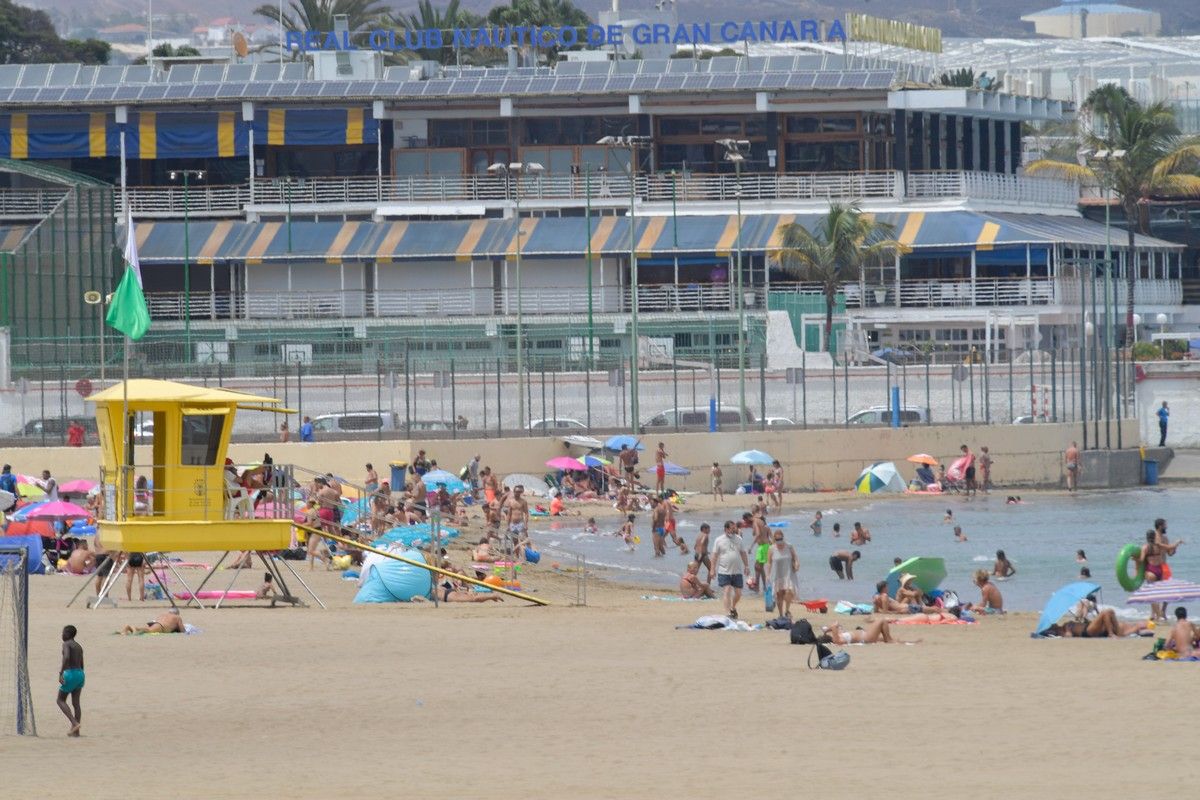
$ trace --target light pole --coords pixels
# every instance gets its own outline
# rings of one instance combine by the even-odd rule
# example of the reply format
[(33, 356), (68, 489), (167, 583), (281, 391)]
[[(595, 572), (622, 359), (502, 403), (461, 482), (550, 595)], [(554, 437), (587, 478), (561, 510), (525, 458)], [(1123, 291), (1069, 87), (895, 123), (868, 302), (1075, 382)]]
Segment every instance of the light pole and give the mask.
[(183, 189), (184, 211), (184, 302), (183, 308), (185, 329), (185, 339), (189, 360), (191, 356), (191, 341), (190, 320), (191, 316), (190, 297), (190, 253), (189, 230), (189, 191), (190, 179), (194, 178), (199, 181), (203, 180), (205, 174), (204, 170), (183, 169), (170, 171), (169, 175), (170, 181), (182, 180)]
[[(1114, 302), (1111, 270), (1112, 260), (1111, 231), (1111, 198), (1113, 186), (1112, 175), (1113, 162), (1121, 160), (1127, 151), (1118, 149), (1111, 150), (1099, 149), (1088, 156), (1099, 168), (1094, 170), (1101, 183), (1105, 212), (1104, 316), (1104, 404), (1106, 439), (1107, 443), (1111, 421), (1112, 401), (1111, 382), (1112, 378), (1111, 361), (1114, 345)], [(1127, 262), (1126, 269), (1132, 269), (1132, 265)]]
[(738, 337), (739, 412), (740, 428), (743, 432), (746, 428), (745, 365), (745, 308), (743, 288), (742, 249), (741, 236), (742, 232), (741, 187), (741, 169), (750, 145), (749, 140), (721, 139), (715, 142), (725, 149), (724, 159), (734, 164), (736, 177), (736, 210), (737, 218), (736, 249), (736, 302), (738, 313)]
[(598, 140), (597, 144), (611, 148), (628, 150), (630, 154), (629, 171), (630, 185), (629, 196), (630, 202), (629, 219), (630, 241), (631, 325), (630, 404), (632, 426), (635, 434), (640, 427), (639, 404), (639, 353), (638, 310), (639, 306), (638, 289), (639, 284), (636, 248), (636, 184), (639, 146), (652, 144), (652, 137), (639, 135), (626, 135), (622, 136), (605, 136)]
[(96, 307), (97, 313), (97, 330), (99, 337), (100, 383), (102, 388), (106, 380), (106, 366), (104, 330), (104, 308), (105, 298), (101, 292), (92, 290), (84, 292), (83, 298), (85, 303)]
[(514, 221), (516, 244), (515, 255), (516, 307), (516, 320), (517, 324), (516, 339), (517, 358), (518, 430), (526, 431), (525, 414), (524, 365), (524, 338), (522, 300), (521, 256), (522, 252), (520, 212), (521, 187), (520, 180), (521, 175), (542, 173), (544, 169), (541, 164), (529, 162), (512, 162), (510, 163), (494, 163), (487, 168), (490, 173), (504, 176), (506, 196), (510, 177), (516, 176), (514, 199)]

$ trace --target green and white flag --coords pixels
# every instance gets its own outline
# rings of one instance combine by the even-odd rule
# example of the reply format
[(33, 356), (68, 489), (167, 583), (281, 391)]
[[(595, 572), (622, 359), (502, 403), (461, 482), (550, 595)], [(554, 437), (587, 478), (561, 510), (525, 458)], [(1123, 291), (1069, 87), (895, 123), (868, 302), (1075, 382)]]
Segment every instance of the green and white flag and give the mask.
[(121, 332), (132, 340), (137, 340), (143, 337), (150, 328), (150, 315), (143, 291), (137, 248), (136, 233), (130, 210), (127, 217), (127, 241), (124, 254), (126, 269), (116, 289), (111, 296), (109, 307), (106, 318), (107, 324)]

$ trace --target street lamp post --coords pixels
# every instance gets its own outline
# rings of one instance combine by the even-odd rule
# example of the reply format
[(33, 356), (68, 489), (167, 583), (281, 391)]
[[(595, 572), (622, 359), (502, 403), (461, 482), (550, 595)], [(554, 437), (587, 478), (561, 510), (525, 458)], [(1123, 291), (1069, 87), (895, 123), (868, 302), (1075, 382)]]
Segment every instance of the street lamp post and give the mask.
[(189, 204), (190, 200), (189, 191), (190, 179), (203, 180), (205, 174), (204, 170), (183, 169), (170, 171), (169, 176), (171, 181), (182, 179), (184, 207), (184, 302), (183, 306), (186, 346), (189, 359), (191, 355), (191, 337), (190, 322), (191, 318), (190, 295), (190, 253), (189, 230)]
[[(1105, 210), (1104, 318), (1104, 405), (1106, 440), (1106, 446), (1110, 445), (1110, 435), (1112, 404), (1111, 382), (1112, 378), (1112, 353), (1115, 346), (1114, 331), (1114, 321), (1115, 302), (1111, 271), (1112, 261), (1111, 226), (1112, 164), (1124, 157), (1127, 151), (1118, 149), (1100, 149), (1087, 156), (1100, 167), (1096, 171), (1101, 183)], [(1127, 263), (1126, 268), (1131, 269), (1132, 265)]]
[(742, 252), (742, 208), (741, 168), (750, 145), (749, 140), (721, 139), (716, 142), (725, 149), (725, 160), (734, 164), (736, 177), (736, 212), (737, 216), (736, 249), (736, 302), (738, 313), (738, 337), (739, 412), (740, 428), (743, 432), (746, 428), (745, 367), (745, 307), (743, 287)]
[(494, 163), (487, 168), (490, 173), (504, 176), (506, 194), (510, 177), (516, 177), (514, 197), (514, 220), (516, 244), (515, 251), (516, 313), (517, 330), (516, 341), (517, 357), (518, 429), (524, 431), (526, 427), (525, 413), (524, 366), (524, 341), (522, 295), (522, 253), (520, 208), (521, 194), (520, 176), (524, 174), (537, 174), (543, 172), (544, 168), (541, 164), (529, 162), (513, 162), (509, 163)]
[(629, 217), (630, 249), (631, 319), (630, 412), (633, 430), (636, 434), (640, 426), (639, 405), (639, 304), (638, 291), (639, 283), (636, 247), (637, 242), (636, 231), (636, 184), (639, 148), (652, 143), (652, 137), (640, 135), (626, 135), (622, 136), (605, 136), (598, 140), (597, 144), (611, 148), (628, 150), (630, 154), (629, 172), (630, 184), (629, 196), (630, 204)]

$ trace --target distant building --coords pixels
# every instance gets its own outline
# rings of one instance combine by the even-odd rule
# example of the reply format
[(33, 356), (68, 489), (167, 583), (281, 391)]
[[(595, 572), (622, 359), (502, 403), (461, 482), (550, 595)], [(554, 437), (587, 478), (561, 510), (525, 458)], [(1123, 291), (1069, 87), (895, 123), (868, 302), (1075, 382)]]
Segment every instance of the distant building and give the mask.
[(1162, 30), (1161, 15), (1157, 12), (1118, 4), (1078, 2), (1069, 1), (1058, 6), (1022, 16), (1021, 21), (1034, 23), (1035, 33), (1060, 38), (1119, 37), (1129, 35), (1157, 36)]

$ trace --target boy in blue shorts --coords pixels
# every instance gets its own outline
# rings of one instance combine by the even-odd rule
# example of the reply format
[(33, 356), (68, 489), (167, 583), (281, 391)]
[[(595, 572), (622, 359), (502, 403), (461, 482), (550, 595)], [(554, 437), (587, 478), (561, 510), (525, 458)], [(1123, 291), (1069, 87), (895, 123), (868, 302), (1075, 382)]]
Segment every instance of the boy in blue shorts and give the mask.
[[(75, 639), (77, 631), (73, 625), (66, 625), (62, 633), (63, 644), (59, 680), (59, 689), (57, 697), (57, 704), (72, 725), (67, 736), (79, 737), (82, 716), (80, 700), (81, 692), (85, 682), (83, 648)], [(66, 701), (69, 694), (73, 708), (69, 707)]]

